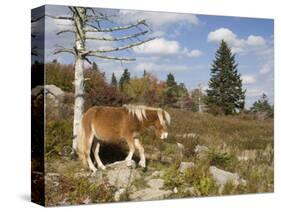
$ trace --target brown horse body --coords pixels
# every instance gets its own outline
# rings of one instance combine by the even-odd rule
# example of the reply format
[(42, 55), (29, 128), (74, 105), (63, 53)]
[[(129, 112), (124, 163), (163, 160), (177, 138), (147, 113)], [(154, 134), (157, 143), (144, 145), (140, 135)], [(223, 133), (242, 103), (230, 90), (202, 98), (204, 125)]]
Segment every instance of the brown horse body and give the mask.
[[(137, 105), (125, 105), (122, 107), (91, 107), (83, 116), (80, 126), (80, 131), (78, 137), (78, 155), (85, 165), (87, 162), (90, 168), (93, 172), (97, 171), (90, 157), (91, 149), (93, 150), (94, 156), (99, 168), (105, 169), (105, 167), (100, 160), (99, 155), (100, 142), (110, 143), (125, 139), (129, 147), (129, 152), (126, 158), (127, 162), (131, 160), (136, 148), (140, 154), (140, 165), (145, 168), (145, 159), (144, 150), (139, 140), (139, 136), (143, 130), (151, 126), (155, 128), (156, 133), (162, 140), (168, 137), (167, 126), (170, 122), (170, 116), (166, 111), (160, 108), (156, 108)], [(93, 144), (94, 137), (100, 140)]]

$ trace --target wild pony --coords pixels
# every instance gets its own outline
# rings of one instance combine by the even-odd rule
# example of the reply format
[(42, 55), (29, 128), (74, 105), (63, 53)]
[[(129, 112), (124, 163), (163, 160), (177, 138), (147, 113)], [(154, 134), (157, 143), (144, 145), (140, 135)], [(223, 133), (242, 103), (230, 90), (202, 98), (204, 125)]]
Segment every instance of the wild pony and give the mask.
[(140, 135), (146, 128), (153, 127), (155, 130), (155, 134), (162, 139), (166, 139), (168, 136), (167, 127), (170, 123), (170, 116), (168, 112), (160, 108), (149, 107), (141, 105), (129, 105), (131, 104), (120, 107), (116, 107), (96, 106), (89, 109), (83, 116), (80, 125), (80, 131), (78, 135), (77, 152), (84, 165), (88, 164), (89, 168), (94, 172), (97, 170), (92, 161), (90, 155), (92, 149), (98, 168), (105, 170), (105, 167), (99, 156), (100, 142), (108, 143), (112, 143), (122, 139), (126, 141), (129, 147), (129, 151), (125, 160), (130, 162), (136, 149), (139, 151), (140, 158), (139, 165), (145, 169), (146, 163), (144, 149), (139, 140)]

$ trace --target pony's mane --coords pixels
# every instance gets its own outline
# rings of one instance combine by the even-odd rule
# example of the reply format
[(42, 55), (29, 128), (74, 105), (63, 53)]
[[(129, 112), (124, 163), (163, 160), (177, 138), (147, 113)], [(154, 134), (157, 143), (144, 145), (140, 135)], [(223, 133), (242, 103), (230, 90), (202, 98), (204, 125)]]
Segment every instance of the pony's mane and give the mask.
[[(163, 126), (167, 124), (168, 125), (170, 124), (170, 120), (171, 120), (170, 116), (168, 112), (160, 108), (151, 107), (143, 105), (138, 105), (126, 104), (122, 106), (124, 107), (128, 110), (129, 114), (133, 116), (135, 115), (140, 122), (143, 122), (145, 118), (146, 119), (147, 119), (146, 115), (146, 111), (148, 110), (152, 111), (156, 111), (157, 113), (157, 115), (161, 125)], [(164, 113), (164, 117), (163, 115)]]

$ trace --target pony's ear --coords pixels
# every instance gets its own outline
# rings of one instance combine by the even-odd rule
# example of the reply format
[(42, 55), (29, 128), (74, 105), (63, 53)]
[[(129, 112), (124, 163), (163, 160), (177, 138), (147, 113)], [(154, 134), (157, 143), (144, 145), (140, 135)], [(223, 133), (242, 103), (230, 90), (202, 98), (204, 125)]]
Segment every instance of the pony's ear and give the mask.
[(169, 124), (170, 126), (171, 118), (169, 114), (169, 113), (164, 110), (164, 116), (168, 126)]

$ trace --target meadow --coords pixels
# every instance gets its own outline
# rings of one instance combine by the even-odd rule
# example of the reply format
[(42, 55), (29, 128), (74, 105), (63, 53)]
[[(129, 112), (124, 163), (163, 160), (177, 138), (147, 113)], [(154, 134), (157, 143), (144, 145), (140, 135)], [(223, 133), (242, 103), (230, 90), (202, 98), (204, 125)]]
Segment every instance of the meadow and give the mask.
[[(142, 137), (142, 141), (148, 161), (146, 172), (139, 167), (134, 168), (139, 177), (128, 184), (118, 201), (135, 200), (129, 197), (139, 190), (147, 187), (147, 178), (155, 178), (163, 180), (163, 189), (171, 191), (165, 198), (179, 198), (186, 197), (242, 194), (274, 192), (274, 146), (273, 119), (256, 120), (247, 115), (231, 116), (216, 116), (206, 113), (197, 113), (185, 110), (167, 108), (172, 120), (169, 130), (169, 138), (165, 141), (159, 140), (154, 136), (153, 132), (148, 130)], [(45, 176), (46, 205), (55, 205), (93, 203), (117, 201), (115, 197), (119, 189), (108, 182), (96, 180), (108, 171), (99, 171), (96, 175), (91, 175), (88, 169), (81, 166), (80, 162), (70, 157), (71, 146), (72, 120), (68, 118), (52, 119), (47, 118), (46, 133)], [(223, 170), (238, 174), (247, 183), (234, 186), (230, 181), (221, 190), (211, 175), (209, 169), (211, 165)], [(123, 160), (128, 150), (127, 146), (122, 142), (116, 146), (101, 146), (101, 158), (106, 165), (118, 160)], [(194, 166), (181, 172), (179, 168), (181, 162), (193, 162)], [(199, 147), (206, 147), (208, 151), (199, 154), (195, 149)], [(133, 160), (139, 161), (138, 155)], [(156, 178), (156, 173), (161, 173)]]

